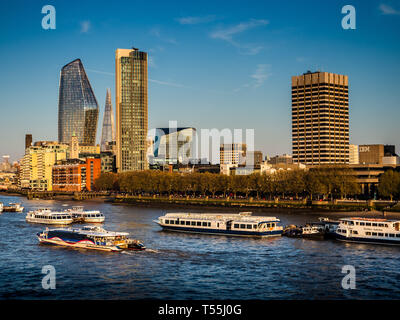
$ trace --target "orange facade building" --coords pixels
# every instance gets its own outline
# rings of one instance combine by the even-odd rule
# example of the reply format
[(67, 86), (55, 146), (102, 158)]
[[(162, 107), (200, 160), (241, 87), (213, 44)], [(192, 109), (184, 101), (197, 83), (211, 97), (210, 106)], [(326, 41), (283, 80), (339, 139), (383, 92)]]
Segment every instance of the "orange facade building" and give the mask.
[(53, 166), (52, 171), (52, 175), (53, 191), (65, 191), (69, 192), (92, 191), (94, 190), (94, 182), (99, 176), (101, 172), (101, 159), (87, 158), (86, 161), (81, 161), (77, 160), (71, 161), (65, 161), (60, 163)]

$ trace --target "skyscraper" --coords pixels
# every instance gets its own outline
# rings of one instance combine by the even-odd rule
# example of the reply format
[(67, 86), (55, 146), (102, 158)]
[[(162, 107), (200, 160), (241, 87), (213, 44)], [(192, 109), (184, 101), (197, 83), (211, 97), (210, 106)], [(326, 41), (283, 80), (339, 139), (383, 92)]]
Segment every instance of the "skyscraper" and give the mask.
[(58, 137), (60, 143), (70, 143), (72, 135), (75, 134), (78, 138), (79, 144), (88, 145), (94, 145), (96, 141), (96, 136), (98, 116), (98, 104), (85, 71), (82, 63), (80, 59), (76, 59), (63, 67), (60, 76), (59, 99)]
[(105, 107), (103, 122), (101, 142), (101, 151), (112, 151), (115, 140), (114, 114), (112, 108), (111, 97), (111, 93), (110, 89), (107, 89)]
[(349, 115), (348, 92), (348, 76), (324, 72), (309, 72), (302, 75), (292, 77), (292, 140), (293, 162), (310, 165), (331, 164), (343, 164), (349, 162)]
[(130, 49), (116, 49), (116, 116), (117, 128), (116, 132), (117, 150), (117, 168), (119, 172), (134, 170), (144, 170), (148, 168), (146, 153), (146, 142), (148, 127), (148, 60), (147, 53), (142, 52), (135, 48)]

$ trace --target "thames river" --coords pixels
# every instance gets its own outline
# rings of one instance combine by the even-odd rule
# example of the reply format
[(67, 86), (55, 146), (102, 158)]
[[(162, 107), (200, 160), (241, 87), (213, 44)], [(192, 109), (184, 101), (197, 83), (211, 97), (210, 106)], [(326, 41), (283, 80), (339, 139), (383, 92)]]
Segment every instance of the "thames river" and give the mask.
[[(400, 299), (400, 247), (376, 245), (343, 243), (332, 240), (320, 241), (281, 237), (262, 239), (164, 232), (153, 220), (167, 211), (161, 209), (116, 205), (100, 202), (90, 202), (30, 200), (21, 197), (0, 196), (0, 203), (21, 202), (25, 209), (24, 213), (3, 213), (0, 218), (0, 299), (213, 299)], [(104, 229), (129, 232), (133, 237), (141, 240), (150, 250), (139, 252), (108, 253), (88, 250), (81, 250), (39, 244), (35, 234), (46, 227), (25, 222), (25, 211), (45, 207), (62, 210), (69, 207), (65, 206), (84, 205), (85, 209), (98, 209), (106, 215)], [(303, 224), (308, 221), (315, 221), (317, 217), (305, 214), (273, 213), (267, 211), (256, 215), (271, 215), (280, 218), (283, 225), (294, 224)], [(42, 289), (42, 266), (53, 265), (56, 271), (56, 289)], [(341, 268), (346, 265), (354, 266), (356, 273), (356, 288), (344, 290), (341, 285), (344, 275)], [(185, 209), (174, 209), (167, 212), (180, 211)], [(197, 213), (201, 210), (190, 210)]]

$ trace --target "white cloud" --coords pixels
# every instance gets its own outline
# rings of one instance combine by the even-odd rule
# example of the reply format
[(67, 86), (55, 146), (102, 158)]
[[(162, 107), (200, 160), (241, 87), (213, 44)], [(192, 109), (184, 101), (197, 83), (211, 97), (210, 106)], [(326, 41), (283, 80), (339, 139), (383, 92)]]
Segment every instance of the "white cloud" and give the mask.
[(400, 11), (395, 9), (392, 7), (388, 5), (384, 4), (380, 4), (379, 9), (383, 15), (400, 15)]
[(255, 81), (253, 85), (254, 88), (260, 87), (270, 75), (268, 71), (270, 66), (266, 64), (258, 64), (256, 70), (251, 76)]
[(263, 19), (251, 19), (246, 22), (242, 22), (234, 26), (229, 27), (216, 30), (210, 34), (211, 38), (225, 41), (236, 47), (240, 49), (242, 53), (247, 54), (254, 55), (260, 52), (263, 46), (259, 46), (252, 44), (244, 44), (240, 43), (234, 39), (235, 36), (242, 33), (254, 28), (267, 25), (269, 22)]
[(214, 15), (209, 15), (205, 16), (191, 16), (178, 18), (176, 19), (180, 24), (185, 25), (191, 25), (204, 23), (208, 23), (216, 20), (216, 16)]
[(91, 25), (90, 21), (83, 21), (79, 24), (81, 25), (81, 29), (80, 32), (83, 33), (87, 33), (91, 27)]
[(159, 27), (153, 27), (149, 32), (150, 35), (158, 38), (162, 40), (167, 43), (173, 44), (177, 44), (177, 41), (175, 39), (167, 37), (161, 33), (161, 31)]

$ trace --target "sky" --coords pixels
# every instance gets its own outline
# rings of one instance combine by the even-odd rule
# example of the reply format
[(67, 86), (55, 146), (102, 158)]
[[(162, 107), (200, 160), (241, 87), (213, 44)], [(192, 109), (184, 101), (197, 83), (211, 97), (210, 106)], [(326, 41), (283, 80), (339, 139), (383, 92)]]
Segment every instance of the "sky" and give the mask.
[[(24, 153), (25, 133), (32, 133), (34, 141), (45, 140), (57, 140), (59, 75), (62, 67), (77, 58), (81, 58), (100, 107), (97, 139), (99, 143), (107, 88), (111, 88), (113, 107), (115, 111), (115, 49), (135, 47), (149, 53), (149, 128), (167, 127), (170, 120), (176, 120), (179, 127), (191, 126), (200, 129), (255, 129), (255, 149), (271, 156), (291, 152), (291, 76), (317, 70), (349, 75), (350, 144), (394, 144), (400, 153), (400, 59), (400, 0), (364, 1), (312, 1), (308, 0), (276, 1), (140, 1), (102, 0), (36, 1), (0, 1), (0, 155), (9, 154), (12, 160), (18, 160)], [(352, 4), (356, 11), (356, 29), (342, 29), (342, 6)], [(56, 29), (42, 29), (42, 7), (49, 4), (56, 8)]]

